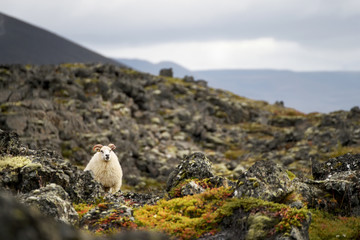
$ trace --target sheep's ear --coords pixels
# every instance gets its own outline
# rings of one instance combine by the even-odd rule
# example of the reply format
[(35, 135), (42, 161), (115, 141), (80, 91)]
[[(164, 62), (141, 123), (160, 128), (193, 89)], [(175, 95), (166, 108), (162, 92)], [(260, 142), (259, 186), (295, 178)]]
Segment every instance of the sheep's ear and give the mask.
[(104, 146), (100, 144), (98, 144), (93, 147), (93, 151), (97, 151), (96, 152), (100, 151), (100, 149)]
[(113, 144), (110, 144), (107, 146), (111, 148), (111, 150), (117, 149), (115, 148), (117, 147)]

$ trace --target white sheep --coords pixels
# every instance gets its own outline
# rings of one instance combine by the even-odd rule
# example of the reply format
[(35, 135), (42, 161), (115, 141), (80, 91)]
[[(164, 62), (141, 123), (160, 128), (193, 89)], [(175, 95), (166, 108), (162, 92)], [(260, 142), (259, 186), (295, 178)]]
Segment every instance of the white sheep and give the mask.
[(96, 180), (102, 184), (105, 188), (107, 190), (112, 193), (115, 193), (120, 190), (122, 183), (122, 178), (123, 174), (121, 166), (117, 157), (113, 150), (117, 147), (113, 144), (109, 144), (108, 146), (104, 146), (100, 144), (98, 144), (93, 147), (93, 151), (97, 151), (96, 152), (89, 162), (84, 170), (85, 171), (91, 170), (94, 174)]

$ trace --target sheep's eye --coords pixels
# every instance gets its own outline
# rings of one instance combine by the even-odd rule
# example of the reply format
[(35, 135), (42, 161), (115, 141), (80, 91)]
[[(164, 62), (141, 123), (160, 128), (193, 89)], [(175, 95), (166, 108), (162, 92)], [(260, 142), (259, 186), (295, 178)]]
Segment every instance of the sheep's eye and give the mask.
[(101, 153), (103, 153), (103, 150), (101, 150)]

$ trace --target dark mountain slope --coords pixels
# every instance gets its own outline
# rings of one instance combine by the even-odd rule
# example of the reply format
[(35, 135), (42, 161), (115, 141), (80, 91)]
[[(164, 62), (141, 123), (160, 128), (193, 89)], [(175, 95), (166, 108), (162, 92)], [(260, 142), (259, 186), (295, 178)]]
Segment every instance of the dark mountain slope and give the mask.
[(67, 62), (72, 63), (76, 62), (89, 63), (110, 63), (118, 65), (122, 65), (122, 64), (83, 47), (64, 38), (55, 34), (4, 14), (0, 13), (0, 64), (58, 64)]

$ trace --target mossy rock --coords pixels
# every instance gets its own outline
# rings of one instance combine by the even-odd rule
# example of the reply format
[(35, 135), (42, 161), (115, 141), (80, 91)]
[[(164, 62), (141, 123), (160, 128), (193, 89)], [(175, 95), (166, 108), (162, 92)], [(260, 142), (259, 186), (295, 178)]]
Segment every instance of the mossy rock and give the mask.
[(238, 184), (235, 195), (240, 198), (245, 196), (252, 197), (260, 198), (268, 201), (272, 201), (279, 202), (285, 198), (289, 194), (294, 190), (294, 186), (291, 180), (292, 175), (289, 176), (288, 172), (280, 166), (271, 161), (261, 160), (263, 161), (257, 161), (254, 165), (250, 167), (248, 171), (244, 173), (239, 177), (238, 182), (243, 184)]
[(191, 154), (184, 157), (184, 158), (177, 167), (170, 175), (168, 179), (167, 184), (166, 190), (169, 191), (176, 186), (181, 182), (187, 179), (197, 178), (201, 180), (202, 179), (214, 177), (212, 169), (212, 165), (208, 158), (206, 157), (204, 153), (196, 152)]

